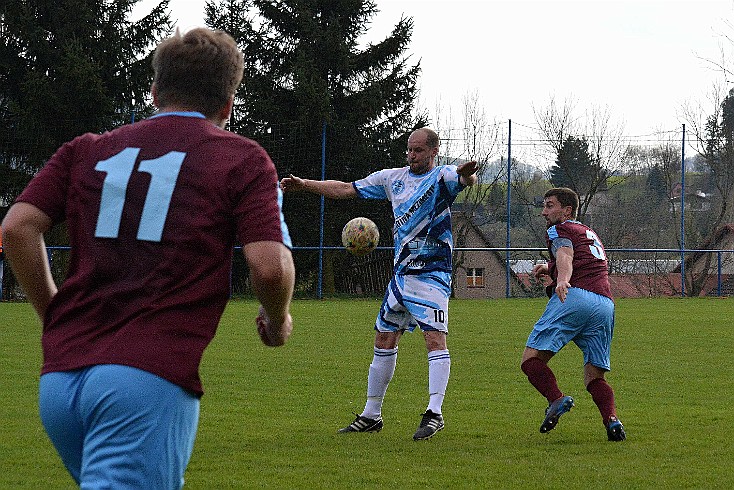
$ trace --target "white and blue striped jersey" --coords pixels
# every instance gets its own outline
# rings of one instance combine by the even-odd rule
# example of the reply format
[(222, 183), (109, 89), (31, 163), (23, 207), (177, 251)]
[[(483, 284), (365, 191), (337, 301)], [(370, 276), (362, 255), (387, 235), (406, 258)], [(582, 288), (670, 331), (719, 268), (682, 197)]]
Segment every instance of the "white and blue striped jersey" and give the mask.
[(451, 272), (453, 243), (450, 208), (456, 197), (466, 187), (461, 184), (456, 165), (445, 165), (436, 167), (425, 174), (417, 175), (410, 172), (410, 167), (386, 169), (375, 172), (352, 183), (360, 198), (390, 200), (394, 216), (393, 234), (395, 255), (394, 262), (394, 274), (417, 274), (429, 272)]

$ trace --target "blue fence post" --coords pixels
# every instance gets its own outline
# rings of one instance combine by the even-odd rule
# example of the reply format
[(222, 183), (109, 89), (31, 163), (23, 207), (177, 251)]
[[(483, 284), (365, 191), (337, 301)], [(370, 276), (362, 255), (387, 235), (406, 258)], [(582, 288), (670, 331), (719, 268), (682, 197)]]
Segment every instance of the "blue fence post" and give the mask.
[(718, 250), (717, 255), (717, 296), (721, 297), (722, 293), (722, 283), (721, 279), (722, 275), (722, 263), (721, 256), (722, 252)]
[(681, 215), (680, 232), (681, 242), (680, 246), (681, 266), (681, 296), (685, 298), (685, 234), (684, 236), (685, 228), (685, 222), (684, 217), (685, 213), (685, 209), (684, 205), (685, 201), (685, 124), (682, 124), (682, 131), (681, 156)]
[(510, 279), (511, 275), (510, 260), (510, 254), (511, 238), (510, 234), (511, 226), (511, 131), (512, 129), (511, 118), (508, 122), (508, 138), (507, 159), (508, 157), (507, 166), (507, 213), (506, 236), (506, 298), (510, 298)]
[[(320, 220), (319, 231), (318, 276), (318, 282), (317, 299), (323, 299), (323, 272), (324, 222), (325, 200), (323, 194), (320, 199)], [(325, 180), (326, 150), (326, 122), (324, 122), (322, 128), (321, 162), (321, 181)]]

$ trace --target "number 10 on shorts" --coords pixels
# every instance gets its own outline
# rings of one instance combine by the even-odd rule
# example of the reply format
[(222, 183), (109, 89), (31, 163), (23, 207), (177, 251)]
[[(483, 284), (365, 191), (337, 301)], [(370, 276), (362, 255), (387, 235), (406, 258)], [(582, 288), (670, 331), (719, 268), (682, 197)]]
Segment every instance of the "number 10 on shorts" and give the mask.
[(444, 324), (445, 322), (445, 314), (444, 310), (438, 309), (434, 309), (434, 322)]

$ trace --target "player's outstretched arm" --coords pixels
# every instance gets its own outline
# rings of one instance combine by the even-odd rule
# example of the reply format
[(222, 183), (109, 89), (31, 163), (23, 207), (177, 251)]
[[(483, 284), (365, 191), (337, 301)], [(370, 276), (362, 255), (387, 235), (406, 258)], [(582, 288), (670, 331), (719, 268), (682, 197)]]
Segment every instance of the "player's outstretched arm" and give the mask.
[(461, 183), (466, 186), (470, 186), (474, 185), (477, 181), (476, 173), (479, 168), (479, 164), (475, 161), (471, 161), (458, 165), (457, 169), (457, 173), (459, 174)]
[(316, 180), (304, 179), (291, 175), (282, 179), (280, 183), (281, 189), (285, 192), (305, 191), (321, 195), (333, 199), (346, 199), (356, 197), (357, 193), (352, 184), (348, 182), (333, 180), (320, 181)]
[(8, 212), (2, 223), (4, 250), (8, 260), (19, 283), (42, 322), (49, 303), (56, 293), (57, 289), (52, 277), (48, 260), (43, 234), (50, 229), (52, 222), (49, 216), (39, 209), (31, 204), (21, 202), (13, 205)]
[(260, 310), (256, 321), (258, 332), (264, 344), (272, 347), (284, 345), (292, 331), (292, 319), (290, 313), (290, 305), (293, 293), (295, 278), (295, 271), (291, 251), (281, 243), (273, 241), (260, 241), (247, 244), (243, 247), (243, 253), (247, 262), (254, 291), (261, 304)]

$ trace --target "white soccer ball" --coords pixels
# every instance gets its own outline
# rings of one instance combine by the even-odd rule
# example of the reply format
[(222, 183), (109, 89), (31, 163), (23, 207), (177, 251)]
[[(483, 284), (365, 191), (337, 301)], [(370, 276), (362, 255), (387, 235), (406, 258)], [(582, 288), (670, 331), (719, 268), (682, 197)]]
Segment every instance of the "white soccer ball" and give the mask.
[(359, 257), (366, 255), (373, 251), (377, 247), (379, 240), (379, 232), (378, 228), (374, 222), (367, 218), (362, 217), (358, 217), (349, 221), (344, 227), (342, 231), (342, 244), (352, 254)]

